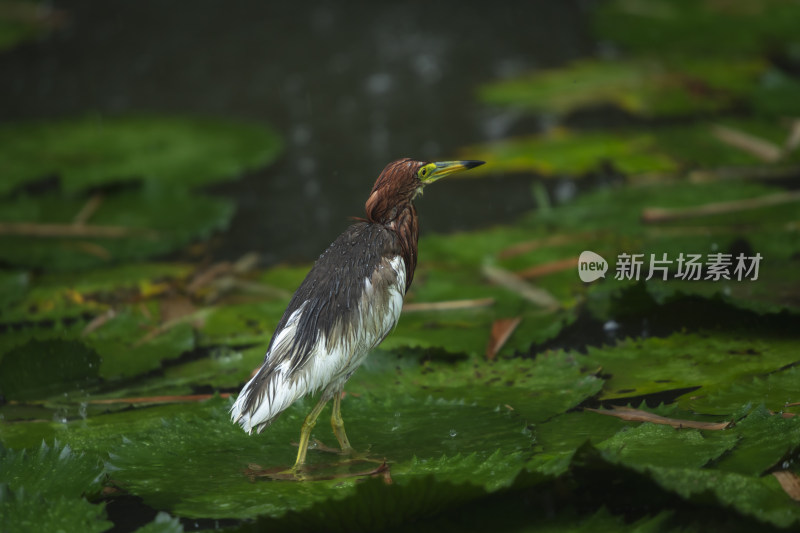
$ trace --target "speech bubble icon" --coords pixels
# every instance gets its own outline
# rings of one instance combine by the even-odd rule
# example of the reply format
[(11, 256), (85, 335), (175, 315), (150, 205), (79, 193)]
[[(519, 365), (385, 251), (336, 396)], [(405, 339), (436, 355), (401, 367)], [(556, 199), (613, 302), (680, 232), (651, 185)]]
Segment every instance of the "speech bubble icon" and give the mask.
[(584, 251), (579, 255), (578, 268), (578, 272), (580, 279), (584, 282), (592, 282), (602, 277), (604, 278), (608, 268), (608, 263), (603, 257), (596, 253), (591, 251)]

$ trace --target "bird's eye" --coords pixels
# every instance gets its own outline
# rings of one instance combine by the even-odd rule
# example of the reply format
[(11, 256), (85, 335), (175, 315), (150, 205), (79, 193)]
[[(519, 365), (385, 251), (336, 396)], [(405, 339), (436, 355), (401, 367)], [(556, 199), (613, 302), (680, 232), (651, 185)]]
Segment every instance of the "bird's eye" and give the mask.
[(428, 171), (427, 167), (424, 167), (420, 169), (419, 174), (420, 177), (424, 177), (427, 175)]

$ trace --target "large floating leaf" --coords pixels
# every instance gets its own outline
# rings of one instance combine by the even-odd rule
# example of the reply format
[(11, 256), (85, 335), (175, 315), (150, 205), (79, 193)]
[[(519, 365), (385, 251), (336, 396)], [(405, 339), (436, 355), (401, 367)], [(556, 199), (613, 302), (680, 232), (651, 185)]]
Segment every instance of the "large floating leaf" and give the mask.
[(735, 434), (729, 433), (702, 432), (694, 429), (676, 429), (666, 425), (643, 424), (637, 427), (618, 432), (612, 437), (597, 445), (598, 449), (604, 450), (607, 455), (617, 457), (626, 464), (649, 465), (664, 467), (701, 468), (719, 457), (734, 446), (738, 439)]
[(96, 384), (99, 373), (100, 357), (94, 350), (79, 342), (59, 340), (47, 341), (32, 341), (9, 352), (0, 361), (0, 392), (6, 399), (21, 400), (42, 398)]
[(772, 411), (779, 412), (785, 409), (787, 404), (797, 404), (800, 400), (800, 369), (796, 365), (776, 371), (745, 376), (735, 381), (722, 383), (717, 386), (706, 387), (702, 394), (697, 394), (682, 400), (681, 404), (700, 412), (711, 413), (728, 413), (736, 406), (749, 404), (754, 406), (762, 403)]
[(0, 483), (0, 527), (5, 531), (12, 531), (16, 533), (37, 533), (43, 531), (55, 531), (67, 533), (100, 533), (108, 530), (114, 525), (107, 520), (104, 506), (100, 504), (92, 504), (82, 498), (72, 498), (60, 495), (56, 495), (45, 497), (39, 494), (31, 494), (24, 490), (12, 491)]
[[(796, 308), (800, 280), (792, 258), (800, 249), (791, 221), (796, 218), (797, 202), (745, 206), (755, 198), (785, 195), (779, 189), (750, 184), (738, 184), (736, 188), (720, 183), (702, 184), (671, 184), (602, 190), (555, 209), (550, 213), (529, 218), (532, 226), (549, 224), (558, 229), (558, 241), (549, 246), (544, 238), (541, 245), (517, 257), (517, 261), (527, 261), (529, 267), (549, 262), (571, 258), (575, 260), (586, 248), (599, 253), (610, 263), (605, 280), (595, 281), (588, 289), (590, 295), (599, 296), (608, 305), (608, 294), (628, 289), (637, 281), (618, 279), (619, 254), (641, 254), (642, 265), (637, 278), (652, 298), (661, 303), (683, 294), (697, 294), (761, 312)], [(707, 264), (712, 253), (730, 254), (732, 266), (727, 278), (684, 281), (676, 278), (679, 254), (699, 254), (703, 264), (702, 279), (708, 276)], [(670, 209), (694, 208), (698, 211), (707, 210), (705, 214), (648, 224), (641, 222), (644, 212), (651, 207)], [(761, 256), (758, 279), (751, 275), (738, 280), (733, 270), (739, 253), (747, 257)], [(663, 282), (661, 272), (655, 270), (652, 279), (648, 280), (651, 259), (661, 260), (667, 254), (667, 280)], [(575, 270), (559, 272), (570, 276), (573, 292), (587, 289), (578, 279)], [(560, 286), (565, 281), (552, 273), (537, 280), (542, 287), (548, 288), (551, 279)], [(726, 204), (741, 204), (741, 208), (723, 212), (714, 212), (714, 206)]]
[(773, 476), (757, 477), (745, 476), (730, 472), (685, 468), (648, 467), (647, 473), (661, 486), (676, 493), (686, 499), (718, 504), (735, 509), (741, 513), (775, 525), (779, 527), (786, 527), (800, 523), (800, 509), (782, 489), (778, 482)]
[[(56, 270), (72, 270), (106, 265), (123, 260), (141, 259), (169, 252), (198, 238), (208, 237), (212, 231), (225, 228), (233, 213), (233, 206), (229, 201), (197, 195), (164, 183), (151, 181), (136, 189), (107, 195), (91, 219), (91, 227), (113, 228), (114, 235), (98, 235), (91, 233), (81, 233), (81, 227), (74, 227), (72, 236), (45, 228), (44, 233), (34, 237), (20, 230), (10, 231), (0, 237), (0, 259), (10, 264)], [(77, 197), (66, 198), (53, 193), (39, 196), (25, 196), (0, 202), (0, 223), (17, 224), (61, 225), (69, 233), (73, 219), (85, 203), (84, 199)]]
[[(556, 129), (544, 135), (509, 139), (471, 147), (464, 151), (493, 163), (477, 169), (470, 174), (506, 172), (534, 172), (542, 176), (565, 175), (579, 177), (602, 169), (606, 164), (626, 174), (673, 173), (683, 170), (724, 166), (753, 166), (765, 163), (763, 159), (752, 153), (723, 141), (715, 131), (716, 123), (701, 123), (688, 126), (668, 126), (644, 130), (611, 130), (603, 132), (581, 132)], [(779, 149), (790, 132), (779, 123), (760, 120), (737, 121), (721, 120), (720, 124), (751, 136), (764, 139)], [(782, 161), (797, 161), (800, 156), (796, 151), (786, 155)]]
[(0, 273), (0, 284), (4, 278), (9, 280), (9, 292), (15, 290), (19, 293), (14, 303), (0, 308), (0, 321), (18, 323), (75, 318), (87, 313), (93, 314), (108, 310), (115, 303), (157, 296), (169, 288), (168, 283), (185, 280), (194, 267), (184, 264), (158, 263), (135, 263), (78, 273), (60, 273), (35, 276), (25, 273)]
[[(96, 493), (100, 486), (100, 479), (103, 469), (97, 458), (74, 451), (68, 446), (59, 445), (57, 442), (52, 446), (41, 443), (38, 449), (16, 450), (8, 450), (0, 446), (0, 483), (5, 483), (14, 491), (24, 488), (27, 492), (46, 495), (56, 495), (67, 494), (77, 496)], [(52, 476), (52, 472), (58, 472), (60, 476)]]
[[(352, 495), (357, 482), (352, 478), (302, 483), (265, 481), (250, 482), (247, 477), (248, 465), (256, 463), (264, 467), (289, 467), (296, 451), (289, 443), (296, 438), (305, 409), (312, 407), (306, 400), (294, 406), (260, 437), (249, 437), (228, 420), (228, 402), (212, 402), (195, 411), (153, 422), (148, 430), (134, 434), (125, 432), (127, 439), (113, 451), (114, 480), (152, 505), (188, 516), (245, 517), (263, 514), (279, 517), (289, 510), (301, 510), (332, 497), (331, 489), (337, 486), (336, 499)], [(406, 396), (402, 398), (364, 396), (344, 402), (350, 440), (356, 448), (367, 449), (370, 457), (390, 462), (394, 484), (433, 473), (438, 480), (482, 486), (488, 478), (474, 473), (484, 467), (496, 471), (487, 488), (495, 490), (511, 481), (523, 464), (518, 454), (530, 447), (530, 438), (519, 418), (510, 413), (468, 404)], [(312, 465), (337, 463), (341, 458), (311, 450), (309, 458)], [(329, 443), (332, 439), (323, 419), (314, 434)], [(489, 438), (493, 444), (491, 451), (482, 444)], [(370, 470), (377, 465), (363, 462), (363, 466)], [(181, 460), (171, 459), (177, 453)]]
[(105, 512), (103, 505), (91, 505), (81, 496), (97, 494), (103, 469), (97, 457), (76, 453), (67, 446), (56, 444), (49, 446), (43, 443), (38, 449), (8, 450), (0, 446), (0, 525), (4, 531), (32, 532), (46, 530), (72, 532), (98, 532), (107, 530), (112, 524), (104, 520)]
[[(613, 347), (589, 348), (585, 363), (600, 366), (607, 380), (602, 398), (619, 398), (639, 396), (655, 392), (713, 385), (755, 374), (765, 374), (779, 369), (800, 360), (794, 339), (765, 339), (752, 336), (675, 334), (667, 338), (629, 339)], [(691, 394), (699, 396), (703, 393), (702, 389)], [(731, 405), (728, 413), (733, 413), (736, 406)]]
[(800, 16), (800, 8), (796, 3), (779, 0), (768, 0), (756, 3), (743, 0), (719, 3), (712, 0), (663, 0), (643, 2), (628, 0), (616, 0), (598, 5), (594, 18), (596, 30), (602, 37), (623, 45), (630, 50), (666, 55), (677, 54), (694, 58), (701, 49), (704, 56), (717, 55), (761, 54), (768, 51), (777, 43), (791, 43), (797, 40), (795, 22)]
[(589, 442), (596, 444), (609, 438), (629, 425), (617, 418), (586, 411), (572, 411), (557, 416), (543, 422), (535, 424), (532, 428), (535, 441), (535, 454), (526, 465), (526, 469), (531, 472), (552, 477), (563, 474), (569, 469), (572, 459), (576, 452), (584, 443)]
[[(0, 128), (0, 167), (4, 172), (0, 193), (5, 193), (28, 181), (58, 174), (65, 190), (71, 192), (109, 182), (142, 178), (186, 186), (199, 185), (238, 177), (243, 171), (263, 166), (271, 162), (280, 150), (280, 139), (266, 126), (228, 121), (193, 118), (135, 117), (108, 118), (97, 117), (69, 121), (7, 124)], [(177, 200), (172, 207), (179, 207), (181, 202)]]
[(670, 172), (677, 169), (677, 163), (666, 154), (659, 152), (657, 143), (651, 133), (618, 134), (612, 133), (582, 134), (557, 130), (545, 136), (504, 140), (481, 146), (470, 147), (469, 152), (493, 162), (491, 167), (483, 172), (534, 172), (546, 176), (567, 174), (579, 176), (600, 168), (604, 164), (612, 164), (621, 171), (631, 174), (639, 174), (647, 172)]
[[(590, 446), (583, 446), (576, 456), (576, 462), (587, 468), (593, 469), (602, 468), (606, 476), (612, 471), (603, 463), (607, 461), (617, 468), (612, 469), (620, 473), (619, 467), (629, 468), (638, 473), (639, 479), (628, 478), (628, 482), (650, 480), (669, 493), (673, 493), (695, 505), (711, 506), (715, 505), (734, 510), (743, 515), (780, 527), (787, 527), (800, 521), (800, 510), (781, 488), (777, 480), (772, 476), (757, 477), (710, 469), (659, 466), (627, 459), (623, 456), (600, 452)], [(654, 455), (653, 459), (658, 463), (659, 458)], [(651, 486), (648, 491), (654, 492)]]
[(437, 398), (460, 401), (468, 401), (513, 411), (525, 417), (527, 422), (541, 422), (577, 405), (582, 401), (598, 392), (603, 383), (599, 378), (584, 373), (578, 360), (566, 354), (549, 353), (539, 355), (535, 360), (521, 359), (481, 362), (471, 359), (456, 362), (436, 361), (425, 361), (419, 366), (413, 358), (406, 357), (398, 353), (377, 353), (372, 355), (348, 385), (348, 391), (371, 391), (376, 395), (389, 392), (412, 394), (423, 392)]
[(665, 116), (724, 110), (740, 103), (756, 89), (758, 76), (765, 68), (760, 61), (720, 62), (694, 59), (661, 65), (656, 61), (582, 61), (561, 68), (534, 73), (525, 77), (495, 82), (482, 88), (480, 95), (485, 102), (520, 107), (534, 111), (564, 114), (583, 108), (604, 105), (614, 105), (628, 112), (645, 116)]
[(751, 412), (747, 417), (737, 423), (732, 431), (742, 437), (733, 452), (721, 458), (716, 467), (722, 470), (748, 475), (759, 476), (776, 467), (783, 469), (787, 467), (780, 463), (793, 455), (800, 446), (800, 418), (796, 417), (786, 418), (771, 413), (761, 406)]

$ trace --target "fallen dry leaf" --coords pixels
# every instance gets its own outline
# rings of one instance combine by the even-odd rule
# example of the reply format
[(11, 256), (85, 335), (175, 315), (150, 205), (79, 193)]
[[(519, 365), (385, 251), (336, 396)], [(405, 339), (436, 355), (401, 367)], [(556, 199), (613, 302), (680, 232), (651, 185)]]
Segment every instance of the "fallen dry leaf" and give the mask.
[(196, 307), (189, 298), (181, 295), (172, 295), (167, 298), (162, 300), (160, 304), (161, 320), (164, 323), (179, 319), (196, 311)]
[(494, 360), (497, 354), (505, 344), (521, 321), (520, 317), (495, 320), (492, 325), (489, 342), (486, 349), (486, 358), (489, 360)]
[(776, 471), (772, 473), (788, 496), (794, 500), (800, 502), (800, 478), (792, 472), (783, 470), (785, 471)]

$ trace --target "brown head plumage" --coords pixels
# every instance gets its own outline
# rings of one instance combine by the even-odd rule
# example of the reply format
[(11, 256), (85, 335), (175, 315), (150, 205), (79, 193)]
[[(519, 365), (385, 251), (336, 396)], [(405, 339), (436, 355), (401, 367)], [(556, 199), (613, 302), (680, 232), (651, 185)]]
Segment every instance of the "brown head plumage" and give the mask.
[(423, 187), (449, 174), (482, 165), (483, 161), (452, 161), (429, 163), (406, 158), (389, 163), (376, 180), (365, 206), (368, 222), (383, 225), (397, 234), (407, 272), (406, 281), (407, 288), (411, 284), (417, 260), (418, 218), (413, 202), (414, 198), (422, 191)]

